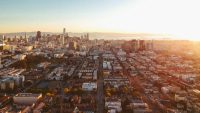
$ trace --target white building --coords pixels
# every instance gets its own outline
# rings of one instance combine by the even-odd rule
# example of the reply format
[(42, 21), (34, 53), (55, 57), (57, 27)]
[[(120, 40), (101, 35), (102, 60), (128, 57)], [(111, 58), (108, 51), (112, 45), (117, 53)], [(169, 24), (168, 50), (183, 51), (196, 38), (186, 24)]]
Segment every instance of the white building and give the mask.
[(119, 56), (125, 56), (126, 54), (126, 52), (121, 49), (117, 52), (118, 57)]
[(83, 83), (82, 85), (82, 89), (85, 91), (92, 91), (97, 89), (97, 84), (95, 83)]
[(105, 104), (105, 108), (109, 109), (108, 110), (113, 112), (114, 113), (117, 111), (117, 112), (121, 112), (122, 111), (121, 100), (120, 99), (118, 100), (114, 100), (106, 101)]
[(31, 51), (33, 48), (33, 46), (26, 46), (22, 49), (25, 51)]
[(25, 59), (26, 55), (20, 54), (15, 56), (14, 55), (14, 59), (21, 60)]
[(49, 80), (63, 80), (63, 74), (62, 76), (63, 70), (64, 69), (60, 67), (55, 69), (47, 76), (48, 81)]
[(55, 55), (54, 53), (54, 58), (62, 58), (64, 55), (64, 53), (56, 53)]

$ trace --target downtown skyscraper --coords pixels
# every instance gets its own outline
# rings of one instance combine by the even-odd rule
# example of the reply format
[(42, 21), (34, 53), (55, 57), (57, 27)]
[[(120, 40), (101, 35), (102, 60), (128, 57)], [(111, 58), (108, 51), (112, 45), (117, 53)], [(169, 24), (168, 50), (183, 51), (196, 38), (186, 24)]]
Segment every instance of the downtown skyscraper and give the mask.
[(66, 44), (65, 43), (65, 36), (66, 30), (67, 29), (63, 28), (63, 32), (62, 41), (62, 45)]

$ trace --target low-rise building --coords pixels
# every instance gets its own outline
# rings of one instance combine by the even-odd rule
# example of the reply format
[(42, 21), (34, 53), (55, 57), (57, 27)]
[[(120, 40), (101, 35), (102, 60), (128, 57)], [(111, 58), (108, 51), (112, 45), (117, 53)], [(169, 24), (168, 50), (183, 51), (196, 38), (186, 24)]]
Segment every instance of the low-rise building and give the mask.
[(82, 85), (82, 89), (85, 91), (92, 91), (97, 89), (97, 84), (95, 83), (83, 83)]
[(105, 107), (108, 111), (112, 111), (115, 112), (113, 111), (121, 112), (122, 111), (121, 100), (122, 99), (116, 99), (118, 98), (113, 99), (112, 97), (112, 99), (108, 98), (106, 99), (105, 100)]
[(42, 98), (42, 94), (38, 94), (26, 93), (19, 93), (17, 94), (13, 97), (13, 99), (14, 103), (18, 105), (31, 105), (37, 102)]

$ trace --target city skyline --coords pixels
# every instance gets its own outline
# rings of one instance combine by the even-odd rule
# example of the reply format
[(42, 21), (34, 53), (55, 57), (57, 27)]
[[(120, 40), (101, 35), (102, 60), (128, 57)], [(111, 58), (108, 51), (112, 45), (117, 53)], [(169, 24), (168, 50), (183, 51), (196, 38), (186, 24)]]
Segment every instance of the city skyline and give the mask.
[(200, 13), (199, 0), (0, 0), (1, 7), (0, 8), (0, 113), (200, 113), (200, 31)]
[(7, 0), (5, 1), (0, 1), (1, 6), (0, 11), (0, 25), (0, 33), (21, 32), (27, 32), (40, 30), (46, 32), (60, 32), (63, 27), (66, 27), (66, 32), (104, 32), (127, 33), (146, 33), (165, 34), (169, 34), (182, 38), (192, 40), (199, 40), (200, 35), (198, 31), (200, 27), (200, 22), (198, 21), (200, 18), (198, 12), (200, 9), (198, 6), (199, 1), (195, 0), (190, 1), (188, 0), (183, 1), (179, 0), (167, 0), (169, 1), (159, 0), (148, 1), (142, 0), (127, 0), (123, 1), (117, 0), (102, 1), (86, 0), (84, 2), (80, 0), (73, 1), (69, 0), (66, 1), (62, 0), (58, 2), (54, 0), (49, 1), (45, 0), (41, 1), (37, 0), (27, 0), (15, 1)]

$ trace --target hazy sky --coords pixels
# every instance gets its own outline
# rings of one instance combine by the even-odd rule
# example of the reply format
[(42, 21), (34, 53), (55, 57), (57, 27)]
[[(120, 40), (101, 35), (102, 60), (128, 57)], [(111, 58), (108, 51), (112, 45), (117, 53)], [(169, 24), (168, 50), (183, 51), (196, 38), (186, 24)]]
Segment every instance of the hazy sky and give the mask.
[(66, 31), (73, 32), (118, 32), (133, 33), (137, 32), (152, 33), (163, 33), (176, 35), (180, 37), (186, 37), (189, 39), (200, 39), (200, 0), (0, 0), (0, 33), (11, 32), (21, 32), (38, 31), (36, 30), (55, 32), (61, 32), (63, 27), (66, 27)]

